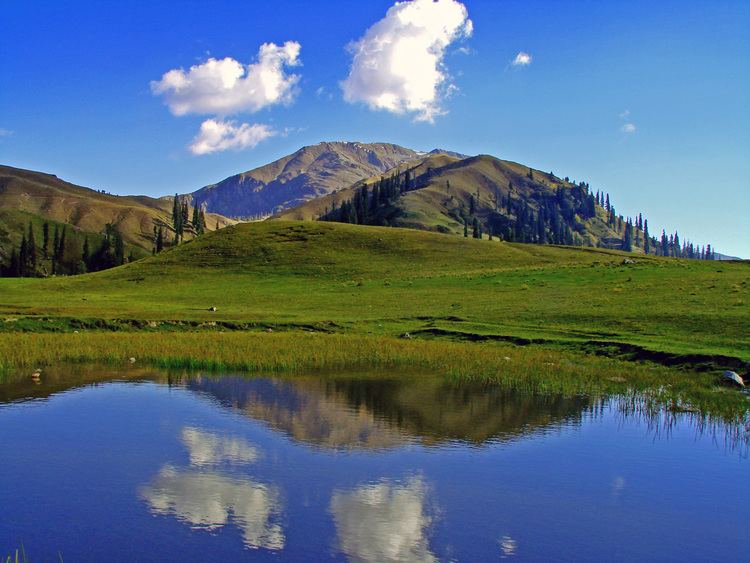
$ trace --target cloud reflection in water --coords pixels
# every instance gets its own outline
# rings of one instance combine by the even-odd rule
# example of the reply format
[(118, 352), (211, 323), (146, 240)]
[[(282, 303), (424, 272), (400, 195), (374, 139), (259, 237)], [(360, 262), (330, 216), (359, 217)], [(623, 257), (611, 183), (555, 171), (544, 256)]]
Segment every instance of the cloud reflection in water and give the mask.
[(190, 468), (179, 468), (166, 464), (149, 484), (140, 488), (139, 495), (149, 506), (152, 512), (159, 515), (171, 515), (195, 528), (211, 530), (222, 527), (231, 521), (242, 530), (244, 544), (249, 547), (279, 550), (284, 547), (285, 537), (283, 529), (278, 522), (281, 511), (280, 493), (278, 487), (257, 482), (245, 476), (228, 475), (218, 470), (217, 466), (224, 463), (235, 464), (253, 463), (259, 456), (258, 450), (246, 441), (236, 437), (226, 437), (192, 427), (184, 427), (180, 436), (189, 452)]
[(363, 485), (348, 491), (337, 490), (333, 493), (330, 508), (334, 518), (341, 550), (353, 561), (394, 561), (427, 562), (436, 561), (436, 557), (430, 551), (426, 535), (431, 521), (425, 507), (427, 489), (421, 478), (414, 478), (403, 484), (385, 480), (377, 483)]

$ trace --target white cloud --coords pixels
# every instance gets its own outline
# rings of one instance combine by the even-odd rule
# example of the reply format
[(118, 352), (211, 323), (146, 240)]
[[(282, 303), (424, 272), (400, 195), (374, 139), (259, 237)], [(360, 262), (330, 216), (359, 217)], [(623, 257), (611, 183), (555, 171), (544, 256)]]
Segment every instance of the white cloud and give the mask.
[(230, 150), (236, 151), (248, 148), (253, 148), (262, 141), (277, 134), (272, 128), (264, 124), (256, 124), (238, 123), (234, 121), (225, 121), (214, 119), (208, 119), (201, 124), (199, 132), (188, 147), (193, 155), (201, 155)]
[(7, 129), (1, 128), (0, 129), (0, 137), (2, 137), (11, 136), (13, 133), (13, 131)]
[(622, 133), (631, 134), (636, 132), (636, 125), (633, 123), (625, 123), (621, 128)]
[(511, 64), (514, 66), (526, 66), (530, 65), (533, 59), (532, 55), (522, 51), (517, 54), (515, 58)]
[(445, 113), (440, 103), (451, 90), (451, 85), (443, 62), (446, 48), (453, 42), (472, 33), (472, 24), (465, 6), (456, 0), (411, 0), (396, 3), (387, 12), (384, 18), (369, 28), (363, 37), (349, 46), (353, 59), (348, 77), (341, 84), (346, 102), (365, 102), (371, 109), (384, 110), (398, 114), (413, 113), (418, 121), (434, 122), (435, 117)]
[(624, 111), (619, 114), (618, 114), (621, 119), (626, 119), (630, 114), (630, 110), (626, 109)]
[(222, 59), (209, 58), (205, 63), (192, 66), (187, 72), (182, 69), (174, 69), (165, 73), (160, 80), (151, 82), (151, 89), (154, 94), (163, 96), (172, 114), (179, 116), (191, 113), (198, 114), (211, 114), (223, 116), (245, 111), (256, 112), (268, 106), (280, 103), (290, 103), (295, 97), (299, 75), (286, 73), (286, 68), (300, 64), (299, 56), (301, 47), (298, 42), (288, 41), (281, 46), (270, 43), (262, 44), (259, 50), (257, 62), (245, 65), (230, 57)]
[(420, 478), (415, 478), (405, 483), (396, 483), (385, 481), (375, 484), (362, 485), (350, 491), (335, 491), (332, 497), (331, 506), (341, 549), (352, 561), (390, 561), (433, 562), (437, 560), (429, 548), (427, 534), (431, 521), (425, 510), (426, 487)]

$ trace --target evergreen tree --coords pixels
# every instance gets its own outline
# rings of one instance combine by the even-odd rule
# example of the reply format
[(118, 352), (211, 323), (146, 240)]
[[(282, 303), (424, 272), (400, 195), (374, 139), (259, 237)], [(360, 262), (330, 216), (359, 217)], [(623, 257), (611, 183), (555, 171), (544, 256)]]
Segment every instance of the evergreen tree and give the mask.
[(623, 244), (623, 249), (628, 252), (632, 252), (632, 224), (628, 221), (626, 223)]
[(164, 247), (164, 237), (163, 228), (159, 225), (155, 246), (156, 253), (161, 253)]
[(179, 236), (183, 231), (183, 227), (182, 219), (183, 219), (181, 202), (180, 202), (178, 194), (175, 194), (174, 198), (172, 215), (174, 232), (175, 232), (175, 244), (177, 244), (179, 240)]
[(90, 249), (88, 236), (85, 236), (82, 252), (82, 261), (86, 264), (87, 268), (89, 267), (90, 257), (91, 259), (90, 253)]
[(199, 229), (200, 222), (199, 215), (199, 209), (197, 204), (197, 202), (193, 208), (192, 219), (192, 224), (197, 233)]
[(45, 222), (43, 225), (43, 240), (42, 253), (45, 260), (49, 258), (49, 223)]
[(650, 236), (648, 230), (648, 222), (646, 219), (643, 224), (644, 240), (644, 250), (645, 254), (649, 254), (650, 252)]
[(464, 237), (467, 238), (468, 238), (468, 224), (465, 220), (464, 222)]
[(63, 226), (61, 231), (57, 249), (55, 251), (56, 262), (60, 270), (64, 262), (65, 257), (66, 237), (66, 226)]
[(201, 207), (199, 215), (200, 225), (200, 234), (202, 234), (205, 232), (207, 223), (206, 222), (205, 210)]
[(11, 254), (8, 270), (8, 277), (21, 277), (21, 268), (19, 256), (17, 250), (13, 247)]
[(36, 275), (37, 269), (37, 250), (35, 240), (34, 232), (32, 223), (29, 223), (28, 232), (28, 237), (27, 241), (28, 245), (28, 254), (27, 263), (28, 275), (32, 276)]
[(481, 239), (481, 230), (478, 219), (474, 216), (473, 223), (473, 238), (477, 239)]
[(182, 215), (181, 220), (181, 224), (183, 229), (188, 226), (190, 214), (189, 209), (189, 204), (185, 201), (181, 203), (181, 213)]
[(28, 274), (28, 244), (25, 232), (23, 233), (22, 238), (19, 249), (19, 276), (24, 277)]

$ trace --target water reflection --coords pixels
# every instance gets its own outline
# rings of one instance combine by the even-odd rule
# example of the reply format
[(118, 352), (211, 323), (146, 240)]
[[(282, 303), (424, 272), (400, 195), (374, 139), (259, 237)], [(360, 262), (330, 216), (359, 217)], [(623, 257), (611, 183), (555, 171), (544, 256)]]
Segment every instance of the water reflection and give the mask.
[(259, 450), (245, 440), (237, 437), (227, 437), (193, 427), (184, 427), (180, 436), (189, 453), (190, 467), (180, 468), (166, 464), (149, 484), (140, 488), (139, 495), (148, 505), (153, 514), (170, 515), (196, 528), (212, 530), (232, 522), (242, 530), (244, 544), (249, 547), (279, 550), (284, 547), (284, 533), (279, 521), (281, 510), (280, 493), (278, 487), (261, 483), (246, 476), (227, 475), (215, 467), (224, 464), (234, 465), (254, 463), (259, 457)]
[(335, 490), (332, 496), (330, 510), (334, 518), (340, 548), (352, 561), (394, 561), (429, 562), (438, 560), (430, 551), (426, 535), (431, 521), (426, 509), (427, 487), (419, 476), (402, 483), (385, 480), (377, 483), (362, 485), (351, 490)]
[(254, 463), (259, 457), (259, 451), (242, 438), (222, 436), (216, 433), (208, 432), (192, 427), (185, 427), (182, 431), (182, 440), (189, 452), (190, 464), (198, 467), (210, 465), (215, 465), (225, 462), (236, 464)]
[(160, 515), (173, 515), (180, 520), (198, 528), (215, 529), (228, 523), (231, 519), (242, 530), (244, 542), (248, 547), (278, 550), (284, 547), (284, 535), (281, 525), (273, 521), (279, 517), (280, 507), (279, 493), (277, 488), (250, 480), (226, 476), (217, 472), (175, 468), (171, 466), (165, 466), (150, 484), (140, 489), (140, 496), (146, 501), (153, 512)]
[(524, 394), (494, 385), (466, 382), (457, 385), (440, 378), (424, 377), (405, 379), (328, 379), (299, 377), (292, 379), (257, 379), (242, 377), (228, 377), (216, 378), (199, 376), (185, 379), (182, 383), (189, 389), (209, 395), (227, 407), (284, 432), (296, 440), (333, 448), (361, 448), (372, 449), (392, 447), (417, 439), (426, 444), (437, 444), (453, 440), (481, 443), (491, 440), (505, 440), (563, 424), (579, 424), (584, 413), (592, 408), (592, 402), (586, 397), (565, 397)]

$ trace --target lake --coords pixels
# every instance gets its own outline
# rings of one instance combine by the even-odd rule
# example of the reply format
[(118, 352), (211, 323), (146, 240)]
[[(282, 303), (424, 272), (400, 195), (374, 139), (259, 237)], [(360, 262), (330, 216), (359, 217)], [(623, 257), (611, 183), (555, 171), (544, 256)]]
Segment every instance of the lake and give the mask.
[(651, 416), (628, 408), (629, 402), (615, 398), (564, 397), (521, 393), (490, 384), (461, 383), (426, 374), (362, 373), (311, 374), (285, 377), (169, 372), (150, 369), (74, 366), (44, 371), (38, 382), (23, 374), (0, 385), (0, 557), (23, 545), (31, 561), (58, 560), (58, 551), (66, 561), (350, 560), (354, 561), (633, 560), (710, 561), (750, 560), (750, 466), (746, 441), (729, 439), (722, 428), (704, 426), (691, 414)]

